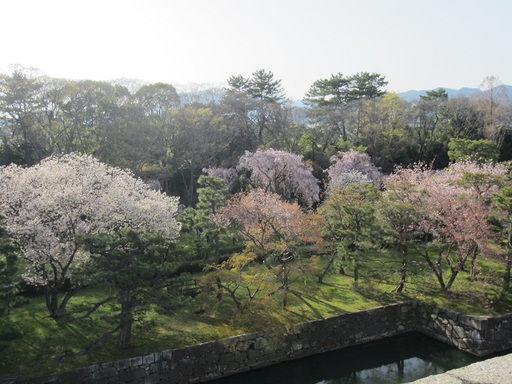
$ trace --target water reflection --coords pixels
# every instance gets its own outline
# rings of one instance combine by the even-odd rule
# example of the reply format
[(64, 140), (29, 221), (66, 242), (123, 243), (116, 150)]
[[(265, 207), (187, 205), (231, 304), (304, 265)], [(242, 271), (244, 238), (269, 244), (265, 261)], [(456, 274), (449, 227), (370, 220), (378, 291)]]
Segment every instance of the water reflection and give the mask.
[(290, 361), (273, 366), (213, 381), (212, 384), (274, 384), (278, 383), (311, 384), (400, 383), (413, 381), (431, 375), (442, 373), (448, 370), (464, 366), (483, 359), (466, 353), (418, 333), (411, 333), (396, 337), (359, 346), (326, 353), (294, 361)]

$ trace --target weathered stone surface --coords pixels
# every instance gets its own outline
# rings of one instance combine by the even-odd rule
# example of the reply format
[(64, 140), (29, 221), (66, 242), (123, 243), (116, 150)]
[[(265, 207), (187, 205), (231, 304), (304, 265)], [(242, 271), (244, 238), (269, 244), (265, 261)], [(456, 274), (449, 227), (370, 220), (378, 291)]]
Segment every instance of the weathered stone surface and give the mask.
[(95, 372), (91, 375), (92, 380), (104, 380), (105, 383), (109, 378), (117, 377), (118, 375), (118, 370), (111, 366), (105, 366), (104, 368)]
[(475, 363), (465, 367), (449, 371), (443, 374), (432, 376), (412, 382), (415, 384), (498, 384), (508, 384), (512, 383), (512, 354), (502, 356)]

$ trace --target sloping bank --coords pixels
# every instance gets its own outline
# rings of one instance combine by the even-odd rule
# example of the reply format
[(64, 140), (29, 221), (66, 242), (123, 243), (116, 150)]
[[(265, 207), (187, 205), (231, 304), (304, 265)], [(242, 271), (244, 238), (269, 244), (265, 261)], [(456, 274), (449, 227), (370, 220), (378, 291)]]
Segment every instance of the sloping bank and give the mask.
[(164, 383), (170, 384), (197, 383), (286, 361), (384, 338), (412, 331), (418, 331), (477, 356), (482, 356), (512, 348), (512, 314), (493, 317), (487, 316), (470, 316), (447, 309), (441, 309), (411, 301), (352, 313), (344, 314), (300, 324), (287, 334), (279, 334), (271, 330), (250, 334), (246, 334), (177, 349), (168, 350), (123, 360), (98, 364), (76, 370), (33, 379), (4, 379), (3, 383)]

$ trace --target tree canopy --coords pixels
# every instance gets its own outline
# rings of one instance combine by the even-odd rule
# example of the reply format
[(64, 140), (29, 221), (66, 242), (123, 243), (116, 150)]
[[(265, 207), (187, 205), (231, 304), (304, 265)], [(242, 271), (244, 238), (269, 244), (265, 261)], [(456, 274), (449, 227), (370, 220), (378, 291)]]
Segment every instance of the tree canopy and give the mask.
[[(74, 279), (77, 266), (88, 261), (88, 254), (80, 251), (77, 242), (77, 236), (99, 233), (114, 233), (126, 228), (155, 231), (171, 242), (179, 236), (180, 226), (175, 219), (179, 200), (151, 189), (148, 185), (128, 172), (102, 163), (90, 156), (70, 154), (50, 157), (31, 167), (23, 168), (14, 164), (0, 169), (0, 210), (5, 217), (3, 221), (7, 233), (15, 242), (30, 267), (24, 278), (33, 284), (41, 285), (45, 290), (48, 310), (52, 316), (59, 316), (65, 308), (67, 302), (79, 286), (79, 279)], [(58, 294), (68, 278), (72, 283), (63, 300), (58, 301)]]

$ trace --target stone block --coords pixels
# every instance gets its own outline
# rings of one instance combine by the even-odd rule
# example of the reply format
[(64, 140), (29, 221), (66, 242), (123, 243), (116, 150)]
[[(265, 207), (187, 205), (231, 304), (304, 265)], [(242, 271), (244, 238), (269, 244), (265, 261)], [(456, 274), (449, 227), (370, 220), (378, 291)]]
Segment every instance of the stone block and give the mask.
[(123, 382), (128, 382), (134, 379), (134, 375), (131, 369), (130, 368), (126, 368), (119, 371), (118, 374), (119, 380)]
[(256, 350), (249, 350), (247, 354), (247, 358), (249, 362), (253, 361), (257, 361), (257, 360), (261, 355), (260, 351)]
[(104, 380), (105, 383), (109, 378), (113, 378), (118, 376), (118, 370), (113, 367), (109, 367), (111, 368), (107, 368), (99, 370), (95, 372), (91, 375), (92, 380), (98, 381), (99, 380)]
[(173, 350), (166, 350), (161, 352), (162, 359), (166, 361), (171, 361), (173, 358)]
[(141, 356), (136, 356), (138, 357), (134, 357), (130, 359), (129, 358), (130, 365), (135, 368), (136, 367), (144, 366), (143, 365), (143, 357)]
[(180, 348), (178, 349), (173, 350), (173, 360), (178, 364), (179, 364), (181, 360), (188, 359), (189, 348)]
[(112, 365), (118, 370), (122, 370), (131, 367), (131, 364), (130, 359), (125, 359), (123, 360), (119, 360), (112, 363)]
[(144, 384), (156, 384), (160, 383), (160, 376), (157, 374), (151, 374), (153, 375), (145, 376), (144, 380)]
[(142, 361), (144, 365), (148, 365), (154, 363), (155, 361), (155, 356), (152, 352), (152, 354), (150, 354), (142, 356)]
[(266, 338), (259, 336), (255, 341), (255, 349), (258, 350), (265, 349), (269, 344), (269, 343)]

